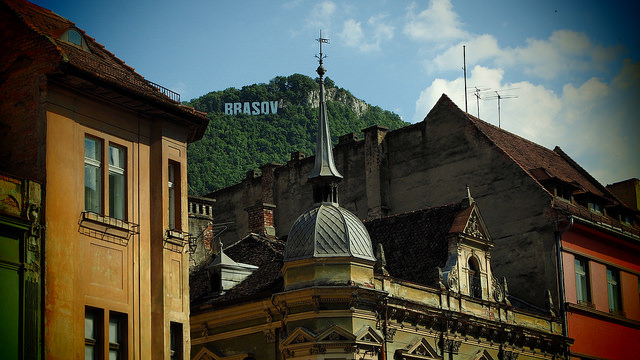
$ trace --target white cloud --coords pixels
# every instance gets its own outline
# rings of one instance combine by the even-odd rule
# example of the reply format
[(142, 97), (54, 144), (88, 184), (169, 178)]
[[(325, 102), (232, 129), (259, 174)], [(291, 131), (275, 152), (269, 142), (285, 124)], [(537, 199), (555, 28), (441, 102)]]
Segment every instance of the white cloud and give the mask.
[(526, 45), (513, 48), (501, 48), (493, 35), (474, 35), (464, 42), (458, 42), (439, 54), (432, 60), (425, 62), (425, 67), (429, 72), (455, 70), (462, 64), (462, 46), (466, 44), (467, 63), (472, 65), (479, 64), (508, 68), (520, 69), (526, 74), (548, 80), (571, 72), (604, 71), (607, 65), (616, 59), (623, 49), (619, 47), (605, 47), (592, 43), (586, 34), (568, 30), (558, 30), (553, 32), (549, 38), (544, 40), (530, 38), (526, 40)]
[(335, 12), (337, 7), (335, 3), (331, 1), (325, 1), (315, 5), (312, 9), (306, 23), (307, 27), (314, 28), (327, 28), (330, 26), (330, 22)]
[(415, 3), (410, 6), (407, 13), (408, 23), (404, 26), (403, 33), (413, 40), (439, 43), (446, 41), (457, 40), (463, 38), (468, 37), (468, 33), (462, 29), (463, 24), (459, 21), (458, 16), (453, 10), (453, 6), (449, 0), (430, 0), (428, 8), (416, 14), (415, 11), (417, 6)]
[(344, 44), (349, 47), (353, 47), (363, 52), (380, 51), (380, 46), (383, 41), (387, 41), (392, 39), (394, 35), (394, 27), (384, 22), (383, 21), (385, 17), (384, 15), (371, 16), (367, 22), (368, 29), (371, 33), (366, 36), (361, 23), (353, 19), (349, 19), (344, 22), (343, 29), (340, 36)]

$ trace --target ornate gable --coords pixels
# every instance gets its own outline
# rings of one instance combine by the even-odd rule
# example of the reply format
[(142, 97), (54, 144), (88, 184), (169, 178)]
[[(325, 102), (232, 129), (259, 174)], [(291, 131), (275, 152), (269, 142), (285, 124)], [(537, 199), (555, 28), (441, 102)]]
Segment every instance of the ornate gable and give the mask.
[(242, 360), (253, 355), (246, 353), (240, 354), (224, 357), (217, 355), (213, 352), (206, 348), (203, 348), (191, 359), (196, 360)]
[(490, 240), (489, 232), (479, 212), (477, 207), (474, 202), (471, 206), (470, 212), (467, 219), (462, 233), (471, 237), (487, 241), (491, 241)]
[(420, 359), (423, 360), (437, 360), (444, 359), (440, 356), (437, 353), (424, 337), (409, 345), (407, 349), (398, 349), (396, 353), (399, 359), (406, 360)]
[(493, 358), (486, 350), (480, 350), (469, 360), (494, 360), (494, 356)]
[(286, 346), (293, 345), (308, 343), (315, 343), (315, 335), (310, 331), (302, 327), (298, 327), (282, 342), (282, 346)]
[(346, 330), (336, 325), (333, 325), (325, 330), (316, 337), (316, 342), (340, 342), (349, 341), (351, 342), (355, 340), (355, 336)]
[(364, 326), (356, 335), (356, 343), (381, 345), (383, 342), (383, 335), (379, 331), (374, 329), (369, 326)]

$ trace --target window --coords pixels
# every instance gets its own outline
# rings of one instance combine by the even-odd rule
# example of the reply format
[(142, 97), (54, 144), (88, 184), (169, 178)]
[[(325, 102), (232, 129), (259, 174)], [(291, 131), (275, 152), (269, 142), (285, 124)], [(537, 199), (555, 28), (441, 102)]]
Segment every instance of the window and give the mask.
[(68, 32), (68, 41), (71, 43), (81, 47), (82, 45), (82, 36), (77, 30), (71, 29)]
[(120, 220), (124, 220), (125, 216), (125, 209), (126, 205), (125, 198), (125, 149), (121, 147), (113, 145), (109, 145), (109, 215)]
[(591, 211), (598, 214), (602, 214), (602, 207), (600, 203), (593, 202), (589, 202), (588, 205), (588, 206), (590, 210)]
[(126, 315), (113, 312), (110, 312), (109, 323), (109, 360), (121, 360), (126, 358)]
[(182, 329), (182, 323), (170, 322), (170, 360), (178, 359), (183, 359)]
[(102, 322), (103, 314), (100, 309), (85, 307), (85, 360), (90, 360), (101, 359), (102, 345), (103, 338), (102, 333)]
[(608, 288), (609, 310), (612, 313), (618, 313), (622, 311), (621, 296), (619, 274), (618, 270), (608, 267), (607, 268), (607, 280)]
[(578, 304), (591, 304), (590, 294), (590, 290), (588, 268), (588, 263), (586, 259), (576, 257), (575, 260), (576, 289), (577, 293), (577, 300)]
[[(126, 220), (126, 148), (113, 144), (109, 143), (105, 150), (105, 142), (96, 138), (85, 136), (85, 211), (93, 212), (99, 214), (122, 220)], [(102, 154), (108, 154), (108, 180), (106, 184), (103, 182), (104, 170), (103, 164), (107, 161)], [(105, 208), (108, 208), (108, 214), (105, 214)], [(106, 191), (108, 197), (103, 196)], [(108, 206), (104, 205), (106, 202)]]
[[(108, 348), (108, 360), (125, 360), (127, 357), (127, 315), (115, 312), (109, 312), (108, 320), (104, 318), (105, 312), (101, 309), (90, 307), (85, 307), (85, 360), (93, 360), (104, 359), (105, 351)], [(107, 331), (103, 326), (104, 321), (108, 321), (108, 331), (105, 338), (105, 331)]]
[(562, 199), (569, 201), (571, 201), (571, 193), (572, 195), (571, 189), (566, 186), (559, 186), (556, 188), (557, 194), (557, 196)]
[(179, 163), (170, 161), (168, 167), (168, 221), (169, 229), (181, 230), (181, 214), (180, 207), (181, 201), (180, 184), (180, 167)]
[(474, 257), (470, 257), (468, 263), (468, 273), (469, 291), (469, 295), (476, 298), (481, 298), (481, 284), (479, 267), (477, 261)]
[(102, 154), (102, 141), (93, 138), (87, 137), (85, 139), (85, 210), (97, 213), (102, 213), (102, 204), (101, 200), (102, 196)]

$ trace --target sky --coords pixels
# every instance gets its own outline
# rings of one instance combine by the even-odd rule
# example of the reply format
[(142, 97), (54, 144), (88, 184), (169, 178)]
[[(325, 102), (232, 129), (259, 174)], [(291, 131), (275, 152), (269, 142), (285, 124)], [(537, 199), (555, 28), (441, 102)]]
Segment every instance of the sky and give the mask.
[[(555, 1), (441, 0), (419, 1), (388, 0), (334, 1), (290, 0), (286, 1), (158, 0), (86, 0), (82, 1), (36, 0), (37, 4), (67, 18), (147, 79), (180, 93), (183, 101), (228, 88), (268, 82), (275, 77), (298, 73), (316, 78), (316, 74), (319, 31), (330, 43), (324, 45), (326, 76), (365, 102), (399, 114), (403, 120), (413, 123), (421, 121), (444, 92), (461, 108), (465, 109), (463, 45), (465, 47), (468, 95), (466, 108), (473, 115), (550, 149), (559, 146), (593, 176), (604, 185), (640, 176), (640, 119), (635, 108), (640, 100), (640, 27), (635, 22), (640, 12), (640, 3), (633, 1), (575, 0)], [(473, 92), (476, 88), (482, 90), (478, 101)], [(497, 95), (501, 96), (499, 117)]]

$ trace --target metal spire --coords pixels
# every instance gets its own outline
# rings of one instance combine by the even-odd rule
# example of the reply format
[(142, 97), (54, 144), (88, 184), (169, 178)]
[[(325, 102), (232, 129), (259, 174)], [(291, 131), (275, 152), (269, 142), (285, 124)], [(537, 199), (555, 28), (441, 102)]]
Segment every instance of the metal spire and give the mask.
[(320, 54), (315, 56), (318, 58), (319, 65), (316, 71), (320, 77), (319, 79), (320, 91), (318, 125), (317, 139), (314, 168), (309, 178), (313, 185), (314, 203), (329, 202), (338, 203), (337, 184), (342, 178), (342, 176), (335, 167), (332, 151), (331, 140), (324, 93), (324, 84), (323, 77), (326, 71), (323, 65), (323, 59), (327, 57), (322, 53), (322, 43), (329, 43), (329, 39), (323, 38), (320, 31), (320, 36), (317, 40), (320, 45)]

